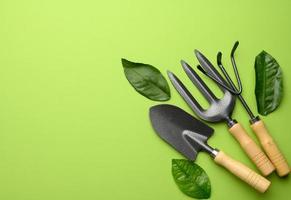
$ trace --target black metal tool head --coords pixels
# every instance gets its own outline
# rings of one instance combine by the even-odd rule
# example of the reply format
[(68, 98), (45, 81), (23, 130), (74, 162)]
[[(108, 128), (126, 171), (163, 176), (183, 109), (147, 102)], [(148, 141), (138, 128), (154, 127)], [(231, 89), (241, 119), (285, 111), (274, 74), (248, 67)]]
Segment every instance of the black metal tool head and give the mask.
[[(215, 77), (208, 71), (206, 71), (200, 66), (197, 67), (200, 71), (211, 79), (215, 82), (220, 86), (224, 88), (230, 92), (234, 95), (236, 95), (241, 102), (243, 106), (246, 110), (250, 118), (250, 123), (252, 124), (258, 121), (259, 117), (254, 115), (250, 108), (246, 102), (242, 95), (242, 85), (239, 73), (237, 67), (234, 55), (239, 44), (239, 43), (240, 42), (236, 41), (231, 51), (231, 52), (230, 56), (232, 65), (236, 79), (238, 87), (235, 85), (233, 81), (224, 67), (222, 63), (222, 53), (218, 51), (217, 58), (217, 64), (225, 78), (228, 84), (227, 86), (224, 81), (223, 82)], [(197, 56), (198, 56), (202, 57), (200, 52), (196, 51)], [(205, 59), (206, 58), (201, 58), (201, 60)]]
[(162, 104), (150, 108), (150, 117), (151, 123), (154, 129), (159, 136), (168, 143), (190, 160), (195, 160), (198, 152), (203, 150), (208, 152), (212, 150), (206, 143), (208, 138), (212, 135), (214, 131), (213, 129), (184, 111), (184, 110), (172, 105)]
[[(209, 103), (210, 104), (208, 109), (203, 109), (197, 101), (191, 94), (189, 91), (179, 79), (179, 78), (172, 73), (173, 72), (168, 72), (168, 75), (173, 85), (179, 93), (191, 108), (198, 116), (204, 120), (211, 122), (217, 122), (230, 119), (233, 110), (235, 105), (235, 96), (231, 94), (228, 90), (223, 87), (218, 85), (224, 94), (222, 98), (218, 99), (208, 87), (205, 83), (196, 72), (189, 64), (184, 61), (181, 61), (182, 66), (187, 75), (195, 86), (197, 87)], [(225, 81), (214, 67), (210, 62), (202, 53), (197, 50), (195, 50), (196, 57), (205, 71), (206, 71), (214, 77), (222, 82), (227, 85)]]

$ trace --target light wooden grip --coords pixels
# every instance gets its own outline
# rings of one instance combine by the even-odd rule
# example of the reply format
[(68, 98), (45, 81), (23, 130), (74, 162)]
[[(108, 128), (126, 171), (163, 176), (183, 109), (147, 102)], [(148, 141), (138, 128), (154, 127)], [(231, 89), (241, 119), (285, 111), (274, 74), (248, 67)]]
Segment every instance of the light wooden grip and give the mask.
[(263, 193), (267, 190), (271, 183), (271, 182), (262, 176), (258, 174), (243, 164), (233, 159), (220, 150), (214, 159), (215, 162), (224, 167), (233, 174), (251, 186), (258, 191), (262, 193)]
[(273, 140), (264, 124), (262, 120), (259, 120), (251, 125), (251, 127), (256, 134), (264, 150), (274, 165), (279, 176), (285, 176), (290, 173), (290, 169), (288, 164), (286, 160), (276, 144)]
[(240, 144), (242, 148), (264, 176), (266, 176), (273, 172), (275, 169), (272, 163), (261, 149), (252, 139), (246, 132), (244, 128), (238, 123), (234, 124), (229, 130), (230, 132), (236, 139)]

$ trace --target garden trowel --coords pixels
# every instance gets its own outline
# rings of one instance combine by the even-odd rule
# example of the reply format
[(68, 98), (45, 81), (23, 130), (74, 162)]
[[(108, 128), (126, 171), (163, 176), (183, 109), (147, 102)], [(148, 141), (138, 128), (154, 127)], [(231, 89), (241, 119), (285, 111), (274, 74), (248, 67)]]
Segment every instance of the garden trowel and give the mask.
[(255, 172), (243, 164), (233, 159), (227, 155), (222, 151), (211, 147), (207, 143), (208, 138), (213, 134), (214, 130), (210, 127), (192, 116), (181, 109), (177, 107), (172, 105), (162, 104), (150, 108), (150, 119), (153, 127), (156, 132), (159, 136), (173, 147), (187, 158), (190, 160), (195, 160), (197, 155), (201, 150), (211, 155), (216, 163), (224, 167), (239, 178), (244, 181), (257, 190), (262, 193), (266, 191), (270, 185), (270, 181)]

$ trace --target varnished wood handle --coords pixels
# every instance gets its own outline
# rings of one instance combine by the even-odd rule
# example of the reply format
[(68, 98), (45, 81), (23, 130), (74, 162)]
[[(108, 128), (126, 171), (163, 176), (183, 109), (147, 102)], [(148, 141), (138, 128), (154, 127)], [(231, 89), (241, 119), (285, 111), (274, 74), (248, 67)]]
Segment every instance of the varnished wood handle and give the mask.
[(273, 172), (275, 168), (271, 162), (262, 150), (252, 139), (246, 132), (244, 128), (238, 123), (234, 124), (229, 130), (230, 132), (236, 139), (240, 144), (242, 148), (264, 176), (266, 176)]
[(285, 176), (290, 173), (290, 169), (288, 164), (286, 160), (276, 144), (270, 135), (262, 120), (259, 120), (251, 125), (251, 127), (257, 136), (264, 150), (274, 165), (279, 176)]
[(271, 183), (271, 182), (262, 176), (258, 174), (243, 164), (233, 159), (220, 150), (214, 159), (215, 162), (224, 167), (233, 174), (260, 192), (263, 193), (267, 190)]

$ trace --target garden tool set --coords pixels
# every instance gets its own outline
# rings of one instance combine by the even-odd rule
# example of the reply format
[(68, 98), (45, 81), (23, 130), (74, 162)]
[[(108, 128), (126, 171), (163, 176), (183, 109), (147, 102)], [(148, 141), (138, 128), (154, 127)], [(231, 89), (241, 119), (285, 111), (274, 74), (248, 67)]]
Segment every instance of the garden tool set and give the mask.
[[(195, 160), (198, 152), (203, 151), (211, 155), (216, 163), (221, 165), (260, 192), (265, 192), (271, 183), (263, 177), (268, 175), (276, 169), (279, 176), (285, 176), (289, 174), (290, 170), (288, 163), (270, 135), (263, 122), (259, 117), (254, 115), (242, 95), (242, 85), (234, 57), (235, 51), (239, 43), (236, 42), (231, 52), (231, 60), (238, 86), (237, 88), (221, 62), (222, 56), (221, 51), (217, 55), (217, 62), (218, 66), (225, 78), (221, 75), (207, 58), (199, 51), (195, 50), (196, 57), (200, 64), (197, 67), (202, 73), (214, 81), (223, 93), (222, 99), (217, 98), (197, 73), (189, 64), (182, 60), (181, 64), (185, 72), (189, 78), (206, 99), (209, 104), (209, 109), (204, 109), (176, 75), (168, 70), (168, 75), (174, 87), (196, 115), (198, 117), (207, 122), (216, 122), (225, 121), (231, 134), (238, 142), (243, 150), (264, 176), (258, 174), (239, 162), (232, 159), (223, 152), (213, 148), (207, 144), (207, 139), (213, 134), (214, 130), (205, 124), (179, 108), (174, 106), (164, 104), (152, 107), (150, 110), (150, 118), (154, 129), (159, 136), (190, 160)], [(241, 124), (231, 117), (234, 109), (236, 98), (238, 98), (249, 115), (251, 127), (258, 138), (264, 151), (251, 138)]]

